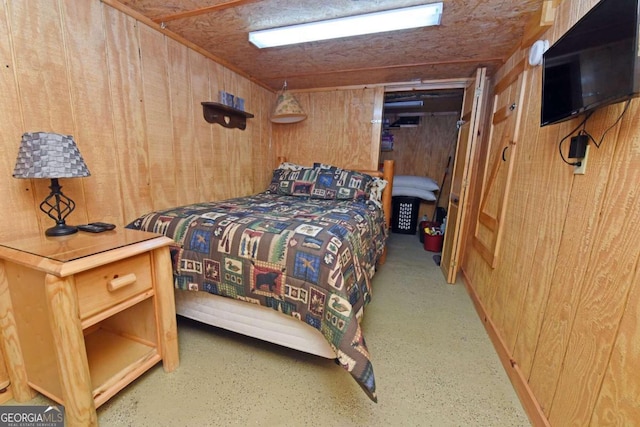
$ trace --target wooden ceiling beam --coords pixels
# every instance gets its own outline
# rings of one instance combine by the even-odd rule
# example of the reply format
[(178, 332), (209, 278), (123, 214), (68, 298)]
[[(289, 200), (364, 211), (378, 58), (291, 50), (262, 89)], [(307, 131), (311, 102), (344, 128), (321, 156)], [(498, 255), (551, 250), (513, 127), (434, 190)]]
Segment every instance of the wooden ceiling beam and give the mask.
[(427, 66), (435, 66), (470, 63), (477, 64), (497, 63), (504, 64), (505, 60), (502, 58), (483, 58), (479, 59), (454, 60), (446, 61), (442, 61), (394, 65), (375, 67), (370, 67), (324, 71), (295, 74), (288, 74), (285, 76), (268, 76), (264, 77), (264, 80), (277, 79), (285, 79), (316, 76), (321, 75), (326, 75), (347, 73), (371, 71), (377, 71), (402, 68), (413, 68)]
[(257, 2), (258, 0), (231, 0), (229, 1), (193, 10), (167, 15), (152, 19), (156, 23), (166, 23), (170, 21), (192, 17), (210, 13), (226, 9)]
[(384, 88), (385, 92), (412, 91), (423, 91), (449, 89), (463, 89), (467, 87), (472, 79), (470, 78), (459, 78), (457, 79), (426, 79), (413, 81), (377, 83), (353, 85), (329, 86), (301, 89), (287, 89), (288, 91), (298, 93), (303, 93), (324, 92), (338, 90), (355, 90), (368, 89), (380, 87)]

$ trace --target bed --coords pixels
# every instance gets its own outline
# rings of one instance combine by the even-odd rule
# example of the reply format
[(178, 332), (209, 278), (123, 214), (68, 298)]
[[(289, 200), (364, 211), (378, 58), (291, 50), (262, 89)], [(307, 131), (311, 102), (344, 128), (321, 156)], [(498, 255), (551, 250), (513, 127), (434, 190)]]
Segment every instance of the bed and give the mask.
[(377, 266), (384, 262), (390, 215), (393, 161), (386, 161), (382, 171), (354, 171), (317, 163), (308, 167), (283, 163), (274, 170), (271, 183), (266, 191), (249, 196), (214, 202), (193, 204), (144, 214), (126, 227), (165, 234), (176, 242), (171, 249), (177, 313), (182, 316), (277, 344), (336, 360), (356, 381), (373, 401), (377, 401), (373, 369), (360, 325), (365, 308), (372, 296), (372, 279)]

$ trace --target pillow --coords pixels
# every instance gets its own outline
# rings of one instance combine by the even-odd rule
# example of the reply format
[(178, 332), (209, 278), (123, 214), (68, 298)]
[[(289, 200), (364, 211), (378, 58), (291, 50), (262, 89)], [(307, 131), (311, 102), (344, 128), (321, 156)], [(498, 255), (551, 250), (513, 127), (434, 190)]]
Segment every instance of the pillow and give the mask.
[(278, 169), (291, 170), (300, 170), (305, 168), (305, 167), (294, 163), (288, 162), (282, 162), (278, 167)]
[(382, 192), (386, 187), (388, 183), (387, 181), (381, 178), (377, 177), (373, 177), (370, 187), (369, 192), (369, 200), (378, 207), (382, 209)]
[[(377, 206), (382, 208), (382, 192), (386, 187), (388, 183), (387, 181), (381, 178), (371, 176), (371, 182), (368, 189), (365, 190), (365, 193), (368, 194), (368, 200)], [(319, 168), (323, 170), (338, 170), (342, 168), (328, 164), (320, 163), (317, 162), (312, 165), (316, 168)]]
[(328, 164), (321, 163), (315, 162), (313, 165), (314, 168), (323, 169), (333, 170), (340, 169), (339, 167)]
[(318, 167), (314, 187), (310, 198), (326, 199), (349, 200), (356, 200), (361, 201), (366, 200), (369, 196), (369, 190), (373, 178), (369, 175), (355, 171), (336, 168), (324, 169)]
[(317, 174), (317, 170), (313, 168), (306, 168), (304, 167), (298, 170), (282, 169), (279, 168), (274, 170), (271, 183), (268, 190), (273, 193), (284, 195), (297, 196), (309, 196), (313, 188), (315, 180)]
[(431, 191), (413, 187), (408, 187), (400, 186), (396, 185), (394, 176), (394, 184), (392, 190), (392, 196), (402, 196), (417, 197), (427, 201), (435, 201), (437, 196)]
[(439, 191), (440, 189), (438, 185), (432, 178), (420, 176), (408, 175), (395, 175), (394, 178), (394, 186), (405, 187), (412, 187), (428, 191)]

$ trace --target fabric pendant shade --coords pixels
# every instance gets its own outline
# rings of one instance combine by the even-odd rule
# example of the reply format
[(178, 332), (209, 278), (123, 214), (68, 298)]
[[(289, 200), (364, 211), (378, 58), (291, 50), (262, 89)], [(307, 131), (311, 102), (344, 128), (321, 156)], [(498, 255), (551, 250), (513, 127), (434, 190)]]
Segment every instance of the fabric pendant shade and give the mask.
[(286, 82), (285, 87), (281, 93), (278, 96), (274, 110), (270, 120), (275, 123), (296, 123), (305, 120), (307, 116), (294, 95), (286, 91)]

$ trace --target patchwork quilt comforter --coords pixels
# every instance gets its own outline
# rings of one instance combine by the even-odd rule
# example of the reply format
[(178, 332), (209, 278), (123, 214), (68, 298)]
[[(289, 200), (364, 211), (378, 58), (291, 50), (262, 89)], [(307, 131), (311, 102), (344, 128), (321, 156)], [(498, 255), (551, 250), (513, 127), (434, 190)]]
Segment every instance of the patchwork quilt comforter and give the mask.
[(382, 254), (387, 236), (383, 211), (372, 204), (347, 200), (329, 200), (279, 195), (266, 192), (251, 196), (217, 202), (195, 204), (151, 213), (135, 220), (126, 227), (164, 234), (178, 243), (171, 249), (175, 287), (193, 291), (203, 291), (265, 306), (294, 317), (320, 330), (337, 354), (339, 362), (357, 381), (372, 400), (376, 400), (374, 374), (360, 324), (360, 319), (372, 293), (371, 283), (377, 260)]

